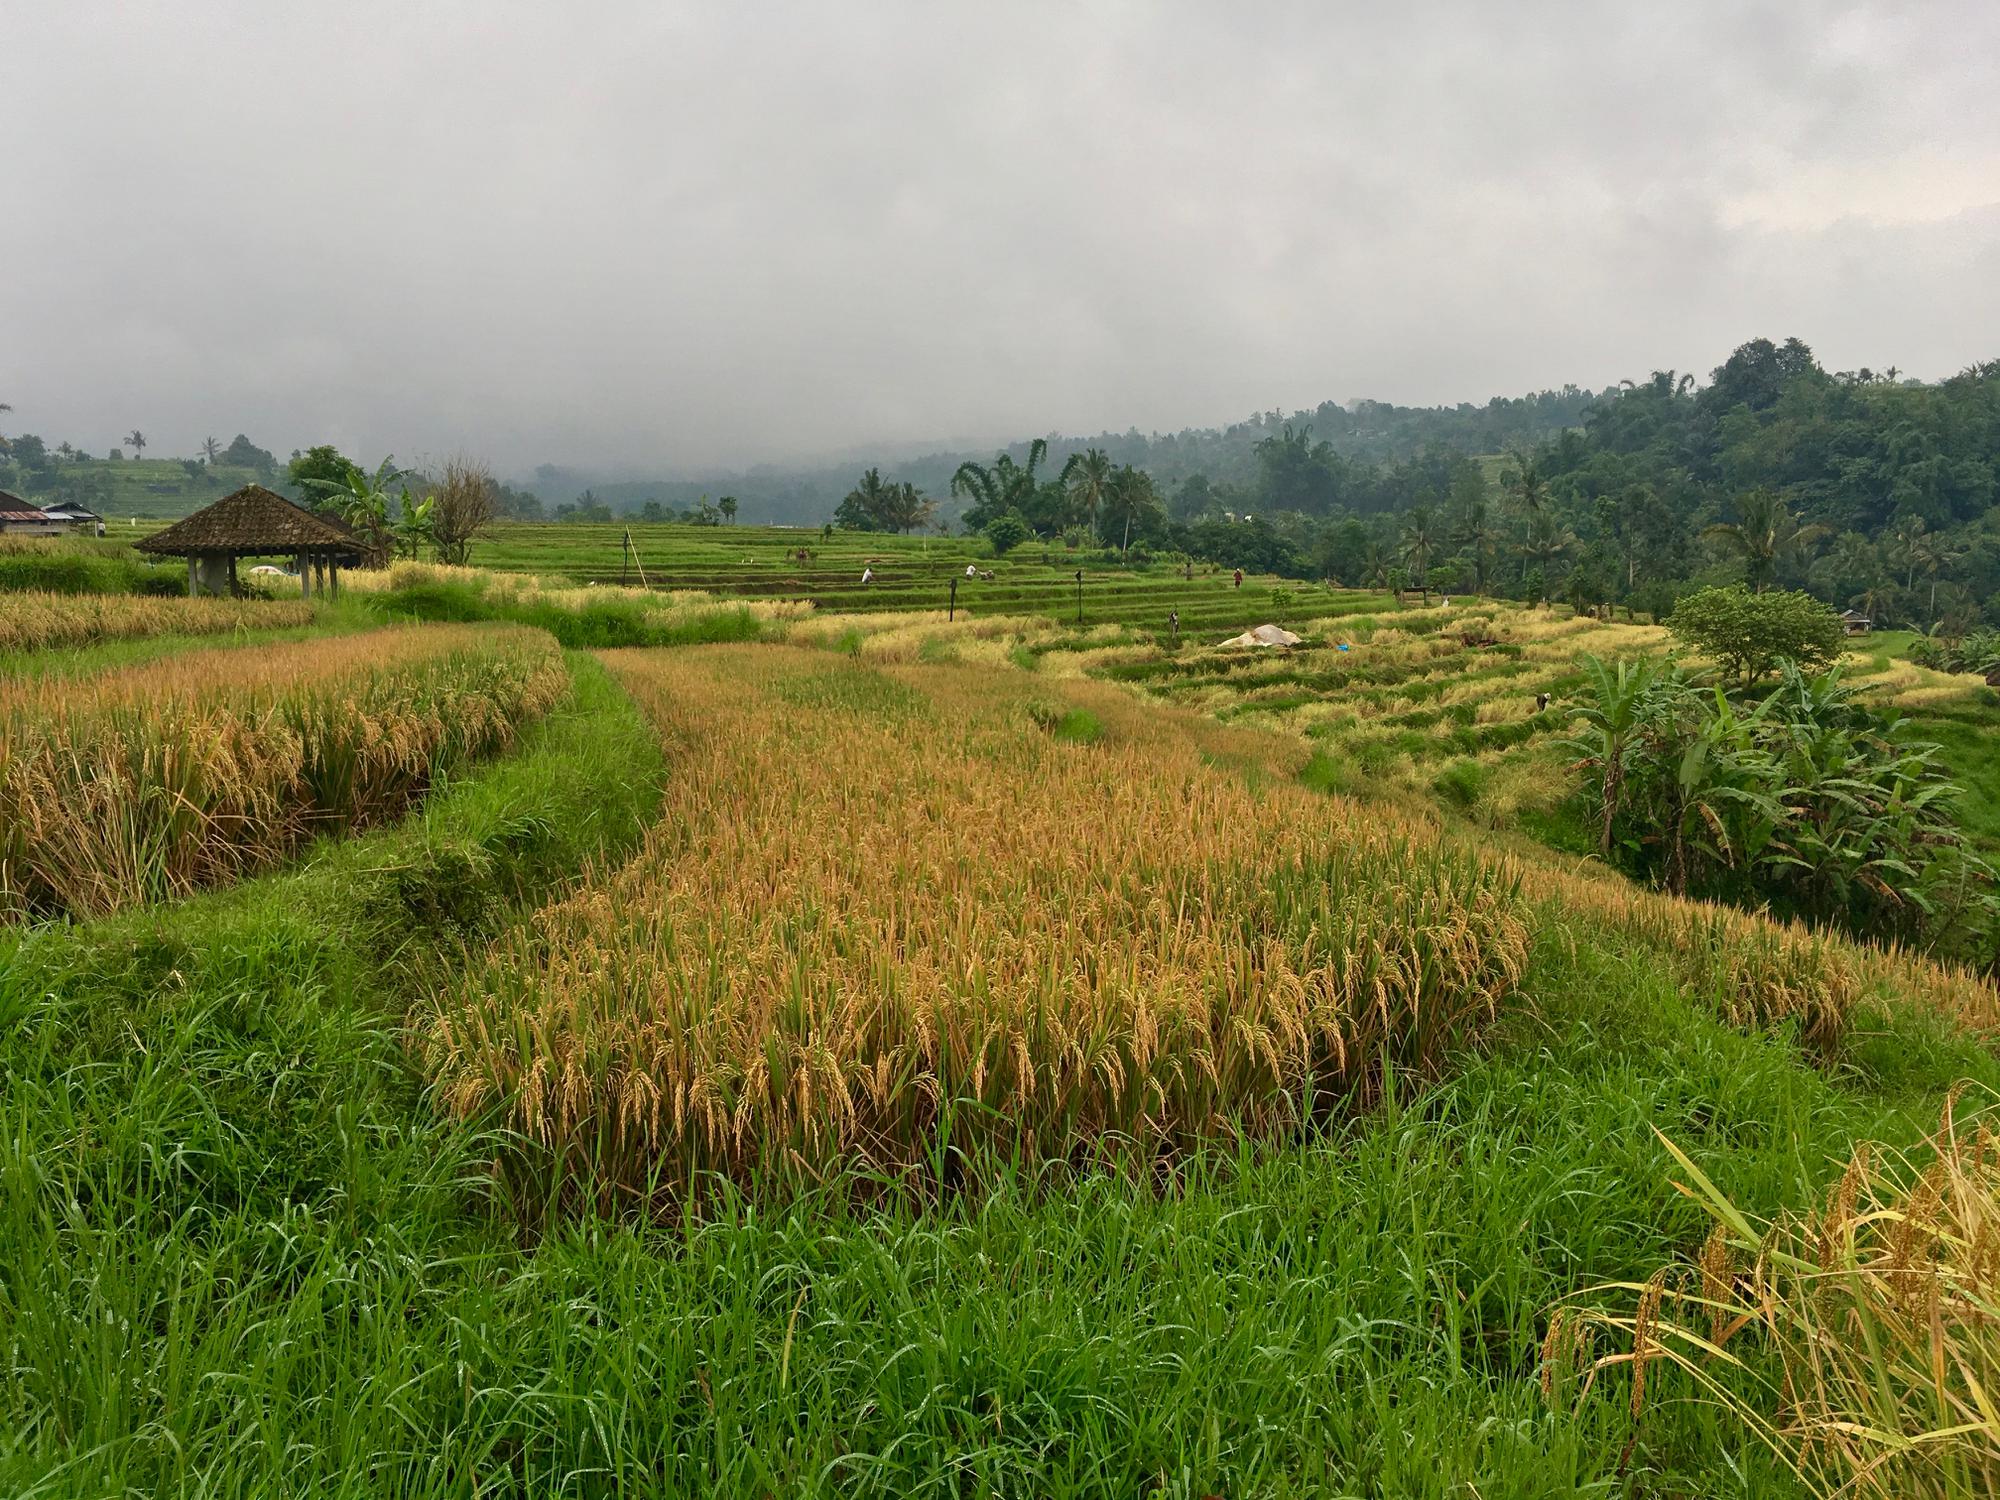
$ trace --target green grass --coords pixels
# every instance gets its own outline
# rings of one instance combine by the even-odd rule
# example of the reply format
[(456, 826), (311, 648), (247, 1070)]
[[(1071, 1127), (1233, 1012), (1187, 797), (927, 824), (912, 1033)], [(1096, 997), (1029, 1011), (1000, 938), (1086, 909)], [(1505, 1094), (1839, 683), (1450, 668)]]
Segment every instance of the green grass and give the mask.
[(588, 600), (574, 607), (541, 599), (519, 599), (462, 583), (422, 583), (362, 596), (366, 608), (385, 621), (412, 620), (438, 622), (513, 621), (546, 630), (567, 648), (586, 649), (684, 645), (757, 639), (762, 628), (759, 618), (746, 607), (721, 608), (691, 616), (663, 619), (639, 601), (615, 596)]
[(65, 550), (0, 551), (0, 592), (36, 591), (63, 594), (121, 594), (181, 595), (188, 591), (185, 563), (153, 563), (134, 556)]
[[(576, 656), (574, 701), (527, 732), (514, 753), (438, 790), (406, 826), (316, 847), (297, 868), (181, 905), (98, 924), (0, 935), (0, 1493), (12, 1495), (852, 1495), (1578, 1497), (1800, 1495), (1797, 1485), (1737, 1427), (1662, 1370), (1636, 1425), (1615, 1371), (1579, 1411), (1544, 1408), (1534, 1363), (1550, 1305), (1604, 1281), (1643, 1278), (1706, 1231), (1653, 1131), (1662, 1130), (1750, 1212), (1812, 1204), (1857, 1138), (1916, 1142), (1958, 1079), (2000, 1088), (1994, 1057), (1913, 1013), (1866, 1017), (1838, 1059), (1816, 1066), (1790, 1035), (1731, 1031), (1651, 957), (1565, 927), (1540, 933), (1520, 1000), (1442, 1080), (1393, 1078), (1374, 1111), (1289, 1145), (1197, 1151), (1159, 1182), (1090, 1174), (1056, 1194), (1020, 1175), (944, 1201), (839, 1181), (775, 1210), (717, 1189), (704, 1216), (662, 1226), (572, 1216), (523, 1241), (490, 1169), (506, 1140), (428, 1100), (407, 1042), (405, 1010), (550, 890), (633, 847), (673, 766), (600, 666)], [(915, 700), (891, 678), (834, 658), (795, 683), (800, 701), (842, 712), (901, 713)], [(1299, 779), (1328, 793), (1363, 790), (1386, 741), (1318, 741)], [(1436, 739), (1433, 795), (1476, 801), (1483, 768)], [(1052, 709), (1042, 730), (1085, 740), (1083, 710)], [(352, 599), (329, 622), (373, 617)]]
[[(635, 523), (629, 527), (639, 567), (625, 558), (622, 524), (499, 523), (471, 551), (475, 566), (600, 583), (641, 583), (660, 589), (697, 589), (744, 597), (811, 599), (821, 610), (849, 612), (944, 611), (956, 592), (956, 611), (974, 618), (1021, 614), (1074, 624), (1078, 614), (1076, 571), (1084, 572), (1082, 611), (1085, 625), (1129, 623), (1165, 635), (1170, 612), (1179, 610), (1183, 631), (1233, 634), (1253, 624), (1336, 613), (1343, 598), (1316, 586), (1256, 577), (1237, 590), (1229, 573), (1197, 565), (1192, 580), (1167, 561), (1127, 568), (1116, 553), (1033, 543), (997, 559), (981, 537), (897, 536), (770, 527)], [(990, 579), (964, 577), (967, 564), (995, 575)], [(804, 563), (795, 556), (801, 547), (814, 555)], [(876, 577), (863, 585), (865, 569)]]
[[(177, 922), (58, 938), (0, 987), (12, 1099), (0, 1212), (0, 1332), (12, 1354), (0, 1383), (0, 1487), (18, 1494), (852, 1494), (1578, 1496), (1796, 1494), (1765, 1454), (1705, 1406), (1657, 1399), (1635, 1434), (1616, 1382), (1578, 1414), (1543, 1409), (1533, 1373), (1546, 1308), (1600, 1279), (1641, 1276), (1703, 1232), (1651, 1131), (1661, 1127), (1743, 1203), (1805, 1204), (1856, 1135), (1913, 1140), (1953, 1077), (1996, 1078), (1991, 1061), (1903, 1017), (1831, 1076), (1805, 1067), (1787, 1039), (1730, 1033), (1638, 959), (1585, 945), (1544, 947), (1527, 981), (1534, 998), (1447, 1084), (1403, 1085), (1346, 1132), (1283, 1149), (1198, 1156), (1160, 1191), (1097, 1175), (1057, 1198), (1005, 1182), (978, 1200), (854, 1202), (844, 1186), (772, 1213), (724, 1197), (706, 1218), (659, 1230), (581, 1219), (521, 1246), (483, 1206), (482, 1138), (436, 1123), (411, 1076), (393, 1023), (395, 965), (319, 925), (300, 880), (267, 881)], [(463, 833), (498, 826), (499, 786), (469, 783), (433, 817)], [(336, 880), (352, 879), (388, 850), (353, 848)]]

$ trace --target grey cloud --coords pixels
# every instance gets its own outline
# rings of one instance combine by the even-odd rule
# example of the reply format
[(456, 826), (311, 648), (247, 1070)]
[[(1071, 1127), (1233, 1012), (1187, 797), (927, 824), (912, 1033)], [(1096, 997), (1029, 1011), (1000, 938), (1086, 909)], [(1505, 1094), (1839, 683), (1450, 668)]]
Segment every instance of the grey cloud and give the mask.
[(1830, 362), (1939, 374), (2000, 352), (2000, 112), (1992, 108), (2000, 7), (1960, 5), (1094, 6), (394, 4), (71, 6), (0, 0), (0, 138), (9, 142), (10, 206), (0, 238), (0, 392), (24, 427), (102, 448), (136, 422), (164, 453), (240, 429), (277, 449), (330, 439), (366, 457), (473, 449), (517, 469), (544, 460), (659, 470), (937, 438), (1221, 422), (1260, 408), (1363, 395), (1427, 403), (1714, 364), (1742, 337), (1800, 333)]

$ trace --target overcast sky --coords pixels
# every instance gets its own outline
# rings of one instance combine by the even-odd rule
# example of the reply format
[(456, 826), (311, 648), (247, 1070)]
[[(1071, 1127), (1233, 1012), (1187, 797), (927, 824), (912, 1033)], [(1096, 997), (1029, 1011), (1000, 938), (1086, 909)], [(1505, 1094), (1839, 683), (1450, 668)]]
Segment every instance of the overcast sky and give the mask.
[(163, 455), (241, 430), (276, 451), (327, 440), (368, 461), (468, 450), (516, 473), (540, 461), (655, 472), (918, 442), (1221, 424), (1259, 409), (1365, 396), (1428, 404), (1714, 365), (1746, 337), (1802, 335), (1828, 364), (1942, 375), (2000, 351), (2000, 4), (1602, 4), (813, 4), (201, 3), (152, 6), (0, 0), (0, 396), (9, 426), (102, 451), (137, 424)]

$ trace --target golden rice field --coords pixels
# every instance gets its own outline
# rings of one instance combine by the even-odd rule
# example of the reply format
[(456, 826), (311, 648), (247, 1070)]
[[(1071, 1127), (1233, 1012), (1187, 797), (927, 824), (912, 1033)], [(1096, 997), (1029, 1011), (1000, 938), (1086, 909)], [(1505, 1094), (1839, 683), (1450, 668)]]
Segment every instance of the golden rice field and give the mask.
[(80, 595), (33, 592), (0, 592), (0, 653), (39, 651), (85, 645), (100, 641), (172, 635), (209, 635), (306, 625), (314, 618), (311, 604), (301, 600), (276, 601), (162, 597), (121, 594)]
[(427, 1053), (442, 1096), (462, 1116), (501, 1115), (562, 1179), (659, 1208), (713, 1174), (768, 1188), (849, 1171), (899, 1180), (949, 1178), (995, 1160), (1039, 1165), (1109, 1154), (1156, 1161), (1207, 1135), (1279, 1132), (1338, 1107), (1387, 1062), (1430, 1071), (1510, 999), (1528, 953), (1525, 907), (1511, 877), (1378, 813), (1279, 781), (1258, 789), (1228, 763), (1271, 749), (1226, 729), (1140, 705), (1104, 685), (1075, 684), (1053, 705), (1030, 676), (938, 668), (875, 670), (821, 653), (757, 646), (615, 657), (615, 670), (661, 729), (674, 765), (662, 817), (642, 853), (611, 878), (547, 909), (434, 1007)]
[(66, 680), (0, 681), (0, 916), (95, 915), (138, 904), (179, 898), (270, 864), (318, 833), (341, 830), (399, 814), (441, 768), (499, 749), (561, 697), (569, 682), (561, 652), (542, 632), (513, 627), (397, 627), (330, 639), (209, 651)]

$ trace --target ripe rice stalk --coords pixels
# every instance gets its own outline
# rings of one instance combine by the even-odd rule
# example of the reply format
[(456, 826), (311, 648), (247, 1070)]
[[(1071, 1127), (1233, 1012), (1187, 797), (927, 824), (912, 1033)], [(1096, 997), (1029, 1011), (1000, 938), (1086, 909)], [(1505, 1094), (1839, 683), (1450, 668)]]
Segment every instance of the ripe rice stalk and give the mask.
[(55, 594), (25, 591), (0, 593), (0, 653), (41, 651), (86, 645), (99, 641), (171, 635), (208, 635), (311, 624), (313, 607), (304, 600), (281, 601), (159, 597), (140, 595)]
[(222, 884), (283, 857), (309, 838), (398, 815), (445, 768), (503, 747), (566, 692), (568, 677), (559, 650), (544, 633), (515, 627), (401, 627), (327, 640), (206, 652), (65, 681), (18, 680), (0, 683), (0, 918), (97, 915)]
[(1512, 878), (1412, 823), (1273, 779), (1258, 790), (1231, 760), (1273, 741), (1142, 706), (1114, 687), (1064, 683), (1064, 698), (1102, 722), (1096, 743), (1077, 746), (1031, 726), (1027, 697), (1051, 688), (946, 666), (882, 670), (793, 649), (617, 656), (614, 667), (658, 725), (676, 766), (661, 819), (642, 854), (609, 880), (550, 906), (431, 1007), (425, 1052), (442, 1099), (459, 1114), (504, 1120), (530, 1147), (510, 1165), (526, 1195), (588, 1192), (603, 1202), (669, 1212), (716, 1175), (773, 1193), (849, 1173), (945, 1186), (1000, 1160), (1038, 1167), (1116, 1156), (1142, 1166), (1209, 1136), (1290, 1132), (1348, 1104), (1385, 1063), (1433, 1072), (1508, 1000), (1528, 957), (1528, 932)]
[[(1683, 1150), (1661, 1138), (1686, 1180), (1681, 1187), (1708, 1211), (1714, 1226), (1697, 1263), (1666, 1268), (1648, 1282), (1595, 1289), (1638, 1299), (1632, 1312), (1594, 1305), (1556, 1309), (1545, 1345), (1543, 1392), (1560, 1403), (1582, 1401), (1599, 1372), (1629, 1368), (1633, 1411), (1645, 1406), (1644, 1367), (1662, 1364), (1738, 1417), (1818, 1494), (1910, 1500), (2000, 1494), (2000, 1144), (1982, 1116), (1962, 1120), (1952, 1102), (1923, 1150), (1910, 1156), (1867, 1144), (1857, 1149), (1818, 1210), (1762, 1222), (1730, 1201)], [(1580, 1384), (1562, 1362), (1580, 1326), (1609, 1334), (1625, 1347), (1593, 1360)]]

